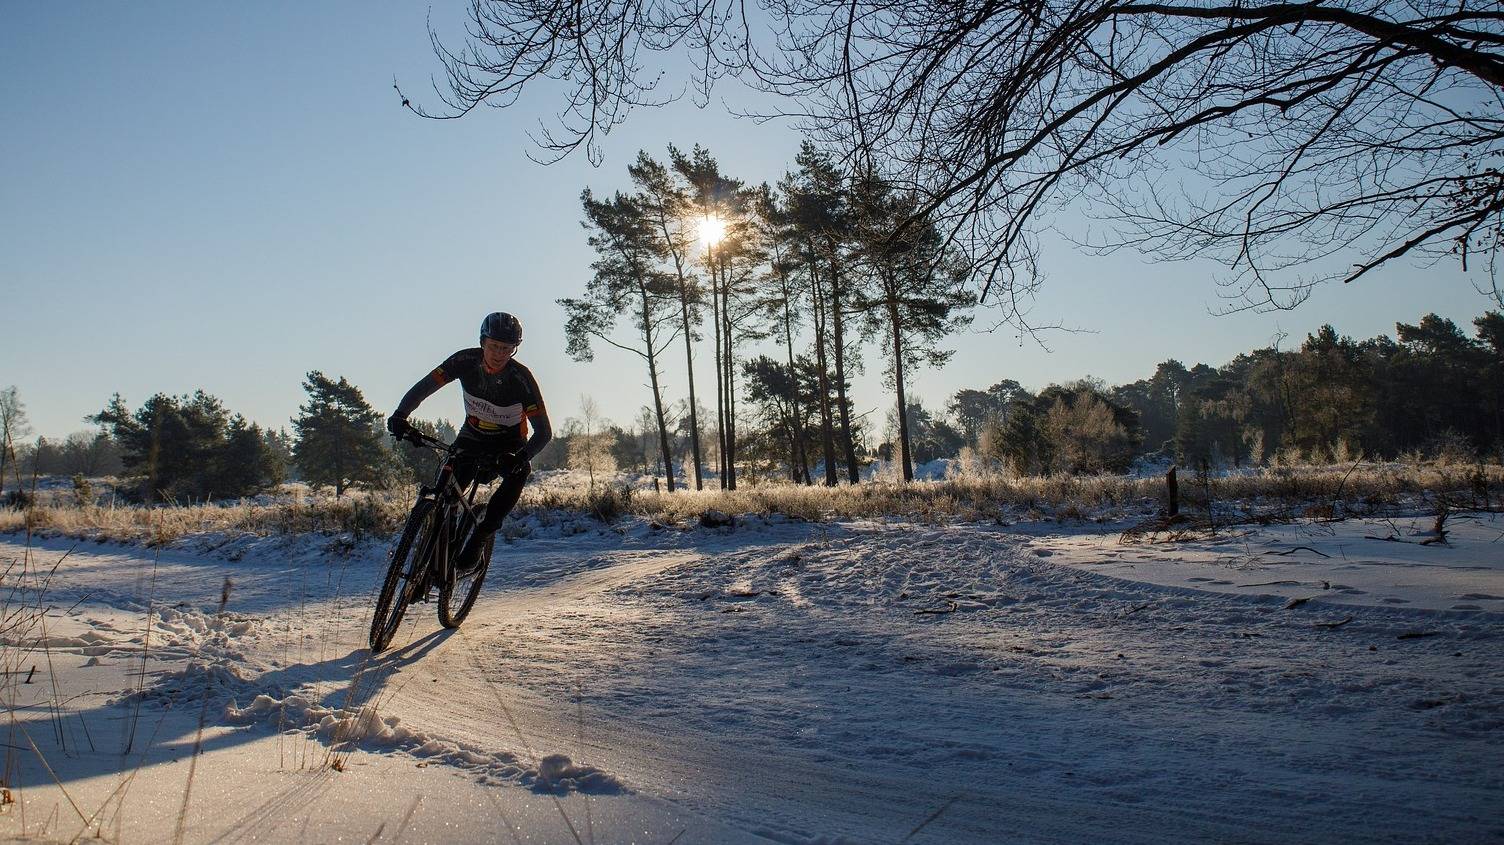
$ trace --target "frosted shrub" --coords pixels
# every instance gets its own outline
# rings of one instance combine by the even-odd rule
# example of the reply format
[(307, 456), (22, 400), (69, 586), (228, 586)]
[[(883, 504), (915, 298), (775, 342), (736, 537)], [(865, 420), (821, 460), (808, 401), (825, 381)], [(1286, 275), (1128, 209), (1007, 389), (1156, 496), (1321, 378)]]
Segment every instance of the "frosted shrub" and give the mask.
[(980, 448), (974, 449), (969, 446), (965, 446), (960, 449), (957, 461), (951, 464), (947, 471), (947, 477), (952, 478), (963, 478), (984, 480), (998, 477), (1001, 468), (996, 461), (987, 457), (985, 452)]
[(1299, 448), (1293, 445), (1289, 445), (1279, 449), (1274, 456), (1273, 465), (1278, 468), (1292, 468), (1308, 464)]
[(597, 479), (614, 475), (617, 470), (616, 461), (611, 451), (612, 439), (610, 433), (596, 433), (592, 434), (575, 434), (568, 439), (567, 464), (570, 469), (586, 473), (590, 487), (594, 487)]
[(1340, 438), (1332, 450), (1333, 462), (1339, 464), (1351, 464), (1359, 461), (1363, 458), (1362, 451), (1356, 448), (1348, 438)]
[(1044, 432), (1054, 446), (1055, 457), (1054, 470), (1075, 473), (1095, 473), (1124, 470), (1131, 463), (1133, 443), (1126, 429), (1116, 421), (1110, 407), (1095, 395), (1080, 395), (1072, 405), (1058, 399), (1047, 413), (1043, 425)]
[[(565, 521), (611, 520), (632, 514), (667, 524), (695, 524), (708, 509), (735, 515), (781, 515), (807, 521), (892, 517), (938, 521), (951, 519), (1005, 521), (1052, 516), (1110, 517), (1158, 509), (1163, 499), (1164, 478), (1117, 475), (1009, 477), (963, 473), (951, 479), (919, 482), (875, 481), (835, 487), (769, 483), (735, 490), (655, 492), (650, 488), (630, 491), (618, 478), (590, 489), (586, 484), (527, 486), (514, 514), (516, 520), (546, 527)], [(75, 506), (70, 494), (19, 510), (0, 510), (0, 532), (39, 531), (81, 537), (162, 544), (191, 533), (347, 534), (381, 540), (398, 531), (413, 504), (411, 488), (344, 497), (290, 495), (228, 506), (126, 507)], [(1400, 506), (1420, 493), (1495, 501), (1504, 479), (1504, 465), (1471, 463), (1462, 471), (1430, 462), (1422, 464), (1348, 465), (1319, 466), (1280, 464), (1272, 470), (1230, 476), (1216, 481), (1215, 499), (1242, 513), (1256, 506), (1267, 514), (1298, 514), (1313, 504), (1329, 505), (1338, 500), (1366, 508)], [(1182, 495), (1192, 502), (1205, 491), (1188, 470), (1182, 477)]]
[(1249, 427), (1243, 430), (1242, 439), (1251, 463), (1255, 465), (1265, 465), (1266, 457), (1264, 453), (1264, 433), (1261, 428)]
[(634, 493), (631, 487), (603, 484), (597, 488), (593, 488), (587, 495), (586, 504), (591, 515), (602, 522), (609, 523), (630, 511)]
[(1471, 464), (1479, 460), (1476, 451), (1466, 437), (1449, 428), (1430, 442), (1428, 451), (1439, 466), (1445, 467)]

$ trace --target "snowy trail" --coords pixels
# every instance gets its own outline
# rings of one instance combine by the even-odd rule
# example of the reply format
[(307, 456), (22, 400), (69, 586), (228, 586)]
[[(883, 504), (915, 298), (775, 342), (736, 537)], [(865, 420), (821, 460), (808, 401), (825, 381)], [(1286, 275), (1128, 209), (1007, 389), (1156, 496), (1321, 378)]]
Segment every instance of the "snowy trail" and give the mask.
[[(589, 615), (573, 609), (576, 603), (596, 598), (604, 591), (634, 584), (653, 574), (696, 565), (701, 555), (682, 554), (622, 555), (622, 561), (551, 586), (515, 591), (493, 601), (448, 642), (426, 654), (420, 673), (438, 677), (438, 684), (404, 683), (400, 671), (390, 679), (400, 688), (383, 707), (383, 713), (425, 713), (441, 733), (464, 737), (474, 724), (518, 726), (501, 734), (522, 743), (574, 749), (578, 756), (617, 774), (636, 788), (668, 796), (679, 795), (705, 812), (745, 807), (740, 822), (754, 833), (800, 842), (807, 827), (904, 833), (919, 826), (933, 811), (946, 811), (926, 828), (941, 841), (985, 841), (996, 835), (998, 821), (1012, 817), (1031, 841), (1080, 842), (1100, 834), (1111, 817), (1121, 823), (1121, 812), (1079, 806), (1074, 800), (1029, 795), (1002, 785), (983, 783), (960, 786), (901, 771), (844, 769), (840, 762), (802, 759), (795, 749), (760, 749), (745, 736), (690, 732), (668, 725), (627, 723), (594, 705), (574, 709), (561, 699), (544, 699), (515, 680), (516, 671), (503, 665), (514, 652), (498, 642), (516, 634), (511, 624), (536, 624), (563, 614), (577, 620)], [(1210, 837), (1239, 828), (1194, 821)], [(1154, 841), (1156, 825), (1145, 824), (1141, 841)], [(556, 660), (529, 648), (531, 659), (543, 663)], [(506, 653), (495, 665), (488, 664), (482, 654)]]
[[(190, 841), (238, 841), (257, 836), (323, 842), (329, 806), (363, 815), (362, 842), (382, 825), (437, 839), (491, 838), (500, 814), (523, 841), (860, 842), (1318, 841), (1483, 842), (1503, 836), (1501, 742), (1504, 737), (1504, 614), (1313, 602), (1289, 609), (1280, 594), (1247, 596), (1131, 580), (1058, 559), (1066, 543), (977, 526), (767, 525), (728, 531), (601, 533), (507, 544), (498, 550), (481, 602), (460, 632), (438, 631), (429, 605), (416, 605), (391, 651), (373, 660), (361, 648), (381, 550), (332, 559), (311, 543), (255, 541), (246, 549), (164, 553), (155, 563), (159, 610), (161, 671), (210, 655), (217, 670), (151, 680), (157, 699), (190, 711), (205, 687), (237, 705), (214, 714), (202, 770), (265, 771), (275, 744), (285, 799), (242, 799), (220, 818), (199, 822)], [(57, 620), (56, 659), (130, 661), (130, 615), (137, 626), (155, 555), (135, 548), (76, 550), (58, 571), (56, 598), (89, 594), (75, 616)], [(62, 667), (71, 684), (125, 690), (127, 677)], [(289, 750), (307, 759), (337, 757), (348, 754), (343, 772), (316, 765), (283, 772)], [(225, 575), (236, 583), (228, 615), (209, 615)], [(193, 740), (182, 723), (161, 745), (180, 757)], [(78, 764), (69, 785), (108, 781), (105, 771)], [(35, 556), (43, 568), (69, 545), (50, 540)], [(29, 792), (47, 794), (41, 775), (27, 770)], [(23, 553), (15, 543), (0, 543), (0, 560)]]
[[(1013, 538), (976, 531), (904, 529), (902, 545), (885, 529), (870, 526), (812, 543), (705, 543), (693, 552), (608, 552), (576, 564), (584, 575), (495, 597), (465, 628), (454, 647), (424, 659), (440, 685), (409, 684), (413, 712), (432, 712), (450, 700), (490, 725), (507, 723), (496, 702), (505, 702), (525, 735), (544, 737), (634, 784), (762, 834), (796, 840), (817, 831), (855, 831), (859, 840), (885, 841), (945, 809), (924, 831), (936, 840), (988, 840), (1004, 822), (1030, 841), (1086, 841), (1110, 827), (1122, 841), (1152, 840), (1173, 829), (1197, 839), (1280, 842), (1296, 830), (1373, 831), (1374, 806), (1394, 801), (1396, 787), (1415, 791), (1412, 812), (1394, 812), (1381, 836), (1422, 841), (1442, 827), (1464, 830), (1489, 804), (1498, 779), (1462, 775), (1495, 766), (1488, 737), (1497, 726), (1498, 659), (1485, 647), (1463, 663), (1416, 640), (1402, 661), (1352, 644), (1350, 634), (1394, 638), (1417, 624), (1415, 615), (1375, 608), (1344, 639), (1350, 667), (1323, 656), (1335, 633), (1281, 617), (1279, 604), (1169, 590), (1070, 571), (1032, 558)], [(1409, 738), (1418, 712), (1396, 692), (1457, 710), (1455, 729), (1476, 731), (1417, 752), (1395, 770), (1372, 769)], [(923, 616), (885, 606), (910, 588), (917, 603), (964, 591), (976, 610), (1010, 612), (1014, 624), (998, 624), (994, 613)], [(1488, 678), (1472, 692), (1447, 693), (1472, 673)], [(535, 570), (568, 571), (561, 561), (538, 562)], [(956, 573), (957, 557), (978, 563)], [(801, 593), (793, 581), (821, 583)], [(844, 582), (868, 578), (866, 590)]]

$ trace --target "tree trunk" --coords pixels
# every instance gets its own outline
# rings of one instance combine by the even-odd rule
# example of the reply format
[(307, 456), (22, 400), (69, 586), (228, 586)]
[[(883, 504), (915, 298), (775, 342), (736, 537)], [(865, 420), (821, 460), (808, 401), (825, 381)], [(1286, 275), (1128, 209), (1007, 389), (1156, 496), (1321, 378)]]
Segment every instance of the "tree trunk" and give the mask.
[(668, 492), (672, 494), (675, 490), (674, 471), (672, 465), (672, 459), (655, 362), (649, 361), (651, 384), (654, 395), (655, 412), (658, 424), (660, 447), (663, 462), (663, 466)]
[(669, 247), (674, 263), (678, 282), (677, 289), (681, 307), (681, 316), (686, 358), (689, 407), (690, 437), (696, 490), (703, 490), (701, 445), (700, 445), (694, 373), (692, 339), (693, 335), (690, 315), (687, 282), (682, 259), (669, 231), (667, 220), (660, 216), (659, 223), (665, 242)]
[(808, 251), (811, 285), (812, 319), (815, 329), (815, 343), (818, 373), (819, 397), (825, 470), (825, 484), (831, 487), (837, 486), (838, 482), (835, 464), (835, 452), (832, 416), (829, 401), (829, 381), (825, 348), (825, 326), (822, 294), (814, 259), (815, 253), (811, 244)]
[(723, 332), (726, 409), (726, 464), (727, 489), (735, 490), (737, 486), (736, 473), (736, 436), (734, 348), (730, 310), (731, 304), (731, 269), (729, 260), (723, 260), (721, 269), (722, 279), (722, 315), (724, 326)]
[(656, 363), (656, 355), (652, 328), (650, 299), (646, 287), (639, 280), (639, 288), (642, 301), (642, 320), (645, 342), (646, 356), (650, 373), (650, 380), (659, 432), (660, 445), (668, 491), (672, 493), (675, 489), (672, 457), (667, 430)]
[(850, 483), (859, 484), (859, 469), (855, 455), (850, 420), (850, 411), (846, 393), (846, 380), (844, 368), (844, 344), (843, 317), (841, 309), (841, 282), (837, 260), (833, 252), (831, 259), (831, 316), (834, 333), (834, 351), (837, 398), (845, 453)]
[(903, 477), (905, 482), (911, 482), (914, 478), (906, 411), (906, 401), (904, 384), (903, 351), (900, 317), (896, 297), (890, 293), (888, 300), (888, 307), (892, 332), (896, 397), (898, 405), (898, 419)]
[(692, 456), (694, 467), (695, 490), (703, 490), (701, 445), (700, 444), (693, 362), (692, 337), (692, 329), (689, 312), (687, 292), (684, 288), (681, 275), (680, 297), (687, 370), (689, 405), (689, 415)]
[(798, 484), (801, 480), (799, 468), (795, 458), (799, 449), (797, 440), (796, 425), (797, 406), (792, 402), (786, 405), (780, 402), (780, 412), (783, 416), (785, 430), (788, 437), (789, 455), (788, 470), (791, 483)]
[(799, 403), (799, 385), (792, 343), (791, 287), (784, 272), (780, 268), (779, 273), (783, 296), (784, 319), (783, 323), (789, 373), (793, 390), (791, 401), (793, 412), (793, 430), (795, 438), (795, 445), (790, 455), (792, 467), (796, 462), (800, 473), (793, 478), (796, 483), (800, 481), (807, 485), (811, 484), (805, 450), (805, 437), (802, 420), (802, 410)]
[(721, 312), (723, 304), (720, 300), (720, 289), (717, 279), (715, 265), (713, 259), (708, 261), (708, 268), (712, 292), (712, 320), (714, 331), (715, 360), (717, 391), (718, 480), (720, 489), (726, 489), (726, 453), (724, 392), (725, 382), (723, 369)]

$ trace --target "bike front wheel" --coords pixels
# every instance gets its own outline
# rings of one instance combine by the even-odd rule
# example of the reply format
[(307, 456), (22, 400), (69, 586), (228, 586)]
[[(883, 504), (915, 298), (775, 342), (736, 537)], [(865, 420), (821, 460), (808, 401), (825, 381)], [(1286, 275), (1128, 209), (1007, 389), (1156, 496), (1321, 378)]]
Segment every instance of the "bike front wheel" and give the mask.
[(393, 552), (390, 564), (376, 601), (369, 636), (370, 649), (373, 654), (389, 646), (400, 624), (416, 584), (421, 581), (434, 547), (437, 534), (438, 522), (435, 518), (435, 501), (424, 498), (416, 504)]
[(457, 628), (467, 616), (476, 601), (488, 569), (494, 543), (494, 535), (487, 540), (481, 552), (479, 565), (473, 573), (461, 577), (453, 575), (440, 589), (438, 605), (438, 615), (440, 623), (446, 628)]

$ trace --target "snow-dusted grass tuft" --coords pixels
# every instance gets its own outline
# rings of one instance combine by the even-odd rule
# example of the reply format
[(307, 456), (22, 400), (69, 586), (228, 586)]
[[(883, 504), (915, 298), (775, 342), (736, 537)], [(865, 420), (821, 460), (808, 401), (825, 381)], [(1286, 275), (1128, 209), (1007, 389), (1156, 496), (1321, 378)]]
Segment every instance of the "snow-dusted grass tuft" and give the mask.
[[(876, 481), (832, 488), (774, 483), (753, 484), (734, 491), (714, 490), (662, 492), (621, 484), (577, 485), (555, 481), (529, 486), (513, 516), (521, 521), (534, 514), (547, 524), (561, 511), (608, 522), (630, 514), (668, 524), (693, 524), (707, 513), (774, 515), (809, 521), (894, 517), (929, 522), (1052, 519), (1118, 519), (1153, 514), (1165, 505), (1166, 487), (1163, 476), (1063, 476), (1014, 478), (995, 475), (963, 475), (950, 479), (907, 483)], [(1409, 462), (1316, 466), (1288, 466), (1200, 476), (1182, 470), (1179, 483), (1182, 510), (1206, 510), (1210, 501), (1224, 519), (1243, 520), (1384, 513), (1395, 506), (1498, 508), (1504, 501), (1504, 465)], [(399, 529), (413, 502), (411, 488), (392, 491), (355, 493), (339, 498), (300, 491), (252, 502), (150, 508), (70, 504), (62, 501), (0, 512), (0, 532), (33, 531), (95, 539), (162, 544), (195, 533), (282, 535), (312, 533), (383, 537)]]

